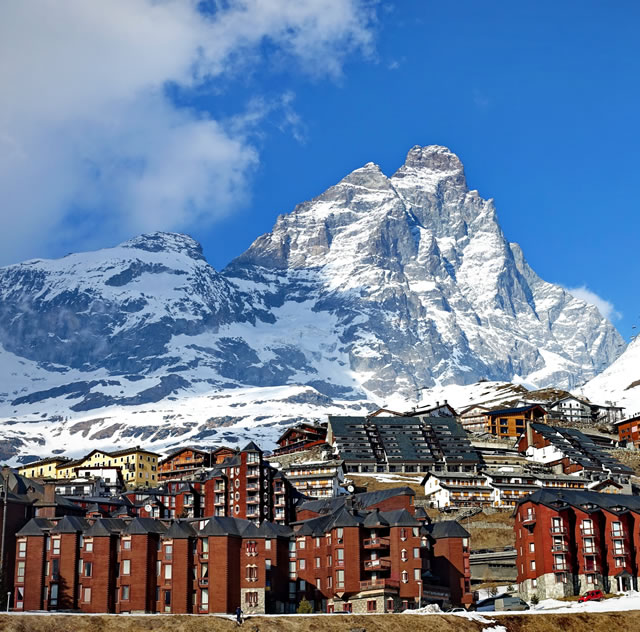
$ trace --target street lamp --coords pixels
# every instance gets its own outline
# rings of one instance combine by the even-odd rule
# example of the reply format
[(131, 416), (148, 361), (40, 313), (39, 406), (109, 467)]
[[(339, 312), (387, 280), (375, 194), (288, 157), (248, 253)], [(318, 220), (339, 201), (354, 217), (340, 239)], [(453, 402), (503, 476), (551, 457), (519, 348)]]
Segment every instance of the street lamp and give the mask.
[(417, 580), (417, 584), (418, 583), (420, 588), (419, 597), (419, 604), (418, 606), (419, 610), (422, 606), (423, 590), (423, 584), (422, 580)]

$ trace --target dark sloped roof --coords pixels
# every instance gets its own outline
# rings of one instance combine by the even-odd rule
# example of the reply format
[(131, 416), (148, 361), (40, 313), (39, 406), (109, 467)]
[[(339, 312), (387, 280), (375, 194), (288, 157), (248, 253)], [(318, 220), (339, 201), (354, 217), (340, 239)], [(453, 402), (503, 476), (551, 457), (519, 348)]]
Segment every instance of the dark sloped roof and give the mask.
[(215, 516), (210, 518), (204, 526), (199, 532), (201, 535), (212, 536), (222, 536), (231, 535), (242, 536), (244, 529), (246, 525), (241, 523), (248, 523), (248, 521), (231, 517), (223, 517)]
[(129, 535), (144, 535), (150, 533), (156, 533), (163, 534), (167, 531), (167, 527), (160, 521), (152, 518), (146, 518), (136, 517), (129, 525), (124, 532)]
[(193, 537), (197, 535), (196, 531), (189, 523), (180, 521), (174, 521), (169, 528), (163, 535), (163, 537), (175, 539), (187, 539)]
[(576, 490), (570, 489), (554, 490), (543, 488), (519, 501), (518, 505), (528, 501), (556, 508), (558, 503), (562, 503), (582, 509), (587, 505), (607, 510), (618, 511), (630, 510), (640, 512), (640, 496), (604, 493), (585, 490)]
[(89, 527), (89, 523), (85, 519), (74, 516), (64, 516), (52, 530), (52, 533), (76, 533), (85, 531)]
[(530, 405), (512, 408), (495, 410), (491, 410), (487, 411), (486, 415), (489, 416), (505, 415), (512, 414), (523, 413), (531, 410), (536, 408), (540, 408), (545, 413), (544, 408), (538, 404), (532, 404)]
[(390, 526), (411, 527), (417, 527), (422, 524), (411, 514), (405, 509), (399, 509), (380, 513)]
[(364, 517), (355, 511), (350, 511), (345, 508), (341, 508), (335, 515), (330, 527), (332, 528), (336, 528), (360, 526), (364, 523)]
[(269, 539), (279, 537), (288, 537), (293, 534), (293, 530), (288, 526), (282, 525), (275, 523), (264, 521), (258, 528), (259, 535), (256, 537), (263, 537)]
[(427, 526), (426, 529), (434, 539), (453, 538), (468, 538), (471, 536), (465, 528), (459, 523), (453, 520), (443, 521), (435, 522)]
[(86, 530), (85, 535), (88, 537), (94, 537), (109, 536), (115, 533), (120, 533), (125, 530), (126, 524), (123, 520), (111, 518), (102, 518), (97, 520)]
[(41, 536), (45, 535), (45, 531), (49, 531), (55, 524), (44, 518), (33, 518), (23, 526), (16, 534), (19, 536)]
[(364, 526), (368, 528), (381, 527), (389, 526), (389, 523), (384, 514), (376, 508), (367, 515), (364, 521)]
[(255, 443), (255, 442), (251, 441), (242, 449), (242, 452), (255, 451), (262, 453), (263, 452), (259, 446)]

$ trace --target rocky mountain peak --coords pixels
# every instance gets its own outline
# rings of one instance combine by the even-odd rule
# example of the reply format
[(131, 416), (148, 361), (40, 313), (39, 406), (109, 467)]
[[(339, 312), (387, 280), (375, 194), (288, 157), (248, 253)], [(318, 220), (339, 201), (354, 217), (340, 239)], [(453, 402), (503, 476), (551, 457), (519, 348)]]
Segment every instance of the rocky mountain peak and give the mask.
[(463, 166), (458, 156), (446, 147), (437, 145), (421, 146), (417, 145), (409, 150), (404, 164), (400, 171), (404, 169), (409, 169), (426, 170), (438, 173), (444, 173), (463, 172)]
[(204, 260), (203, 250), (201, 244), (191, 237), (185, 234), (169, 232), (153, 232), (135, 237), (121, 244), (121, 247), (141, 250), (149, 252), (181, 253), (197, 260)]

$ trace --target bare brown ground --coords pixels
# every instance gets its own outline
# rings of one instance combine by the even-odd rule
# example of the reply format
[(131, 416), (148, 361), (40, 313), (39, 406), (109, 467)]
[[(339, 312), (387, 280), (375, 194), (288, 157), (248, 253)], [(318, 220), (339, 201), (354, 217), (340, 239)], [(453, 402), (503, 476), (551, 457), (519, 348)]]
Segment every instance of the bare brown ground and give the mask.
[[(484, 549), (496, 549), (515, 545), (515, 521), (511, 511), (505, 511), (492, 514), (485, 514), (481, 513), (471, 517), (470, 519), (463, 519), (459, 522), (471, 533), (471, 546), (473, 550)], [(506, 525), (511, 528), (490, 528), (492, 524), (502, 525)], [(485, 523), (481, 526), (477, 526), (479, 523)]]
[[(508, 632), (599, 632), (632, 632), (640, 629), (640, 610), (631, 612), (517, 615), (493, 616), (489, 613), (483, 613), (486, 622), (471, 620), (463, 617), (440, 615), (407, 615), (403, 614), (370, 616), (348, 615), (324, 615), (301, 617), (292, 616), (278, 617), (249, 617), (240, 629), (249, 632), (342, 632), (354, 630), (364, 630), (368, 632), (481, 632), (496, 625), (503, 625)], [(165, 615), (143, 616), (107, 615), (93, 616), (71, 615), (0, 615), (0, 632), (230, 632), (239, 629), (233, 621), (222, 617), (201, 615), (195, 616)]]
[(368, 492), (383, 490), (400, 487), (408, 487), (414, 490), (417, 496), (424, 496), (424, 487), (415, 481), (415, 477), (420, 476), (416, 474), (410, 475), (406, 481), (400, 480), (404, 478), (402, 474), (392, 474), (400, 478), (397, 482), (380, 481), (373, 476), (360, 476), (349, 473), (346, 477), (354, 481), (356, 487), (366, 487)]

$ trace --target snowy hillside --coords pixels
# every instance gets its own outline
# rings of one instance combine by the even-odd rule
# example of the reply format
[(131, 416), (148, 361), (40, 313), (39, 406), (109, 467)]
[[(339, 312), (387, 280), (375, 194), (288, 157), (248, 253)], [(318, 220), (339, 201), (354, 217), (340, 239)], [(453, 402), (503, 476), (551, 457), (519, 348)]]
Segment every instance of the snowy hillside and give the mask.
[(159, 233), (140, 236), (112, 249), (70, 255), (58, 260), (34, 260), (0, 269), (0, 411), (3, 458), (49, 453), (51, 449), (83, 451), (89, 445), (115, 446), (135, 442), (163, 448), (181, 442), (225, 442), (255, 426), (264, 442), (274, 440), (279, 425), (306, 416), (322, 420), (331, 410), (362, 411), (391, 400), (414, 403), (419, 389), (471, 384), (481, 379), (558, 386), (589, 380), (610, 365), (625, 348), (621, 337), (596, 309), (535, 275), (518, 246), (504, 239), (492, 201), (467, 188), (461, 161), (444, 146), (413, 147), (404, 165), (390, 178), (369, 162), (318, 197), (298, 206), (220, 273), (205, 261), (199, 244), (186, 235)]
[(598, 376), (586, 384), (583, 390), (587, 396), (596, 401), (612, 401), (626, 408), (626, 416), (630, 416), (640, 414), (640, 337), (636, 337), (623, 354), (608, 368)]

